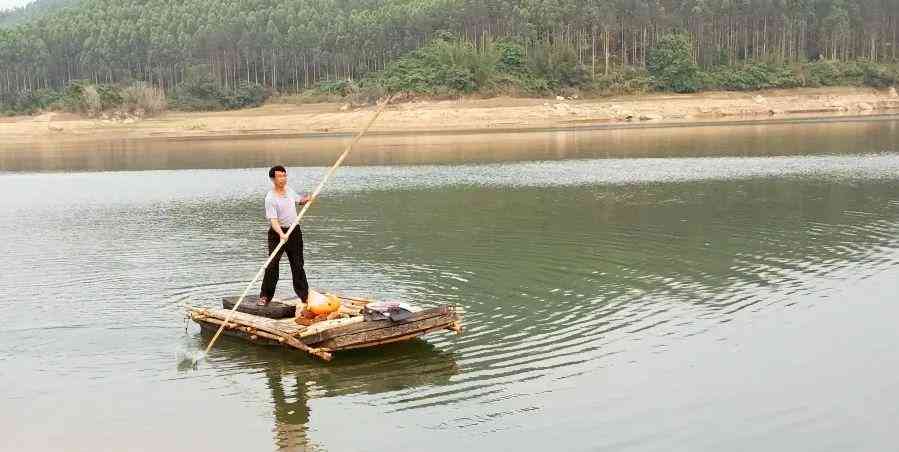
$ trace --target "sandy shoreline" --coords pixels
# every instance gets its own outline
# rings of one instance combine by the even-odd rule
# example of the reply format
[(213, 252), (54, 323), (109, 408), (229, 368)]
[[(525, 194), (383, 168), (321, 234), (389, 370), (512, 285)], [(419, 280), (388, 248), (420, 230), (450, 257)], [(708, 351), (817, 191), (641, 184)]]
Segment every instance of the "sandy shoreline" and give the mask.
[[(713, 92), (685, 95), (657, 94), (597, 99), (531, 99), (505, 98), (407, 102), (389, 106), (370, 130), (378, 135), (409, 134), (502, 132), (531, 130), (660, 127), (758, 122), (776, 122), (801, 118), (847, 118), (899, 113), (899, 98), (894, 90), (882, 91), (865, 88), (817, 88), (809, 89), (775, 90), (749, 93)], [(173, 112), (142, 120), (93, 119), (71, 114), (48, 113), (36, 116), (0, 118), (0, 147), (77, 142), (156, 139), (233, 139), (263, 137), (339, 136), (355, 132), (372, 114), (374, 107), (355, 108), (338, 103), (298, 105), (269, 104), (259, 108), (226, 112), (183, 113)]]

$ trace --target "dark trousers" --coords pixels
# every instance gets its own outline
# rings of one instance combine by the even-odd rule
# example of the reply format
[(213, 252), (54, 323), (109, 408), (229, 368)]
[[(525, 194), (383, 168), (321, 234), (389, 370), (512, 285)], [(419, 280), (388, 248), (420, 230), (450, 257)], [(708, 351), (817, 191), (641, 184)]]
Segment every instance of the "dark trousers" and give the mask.
[[(302, 232), (298, 226), (291, 234), (284, 245), (275, 256), (265, 271), (260, 294), (271, 299), (274, 294), (279, 277), (279, 265), (281, 256), (286, 253), (288, 258), (293, 278), (293, 287), (295, 292), (303, 301), (307, 300), (309, 288), (304, 268)], [(268, 233), (268, 249), (270, 254), (280, 242), (280, 236), (270, 227)], [(284, 233), (289, 228), (282, 228)]]

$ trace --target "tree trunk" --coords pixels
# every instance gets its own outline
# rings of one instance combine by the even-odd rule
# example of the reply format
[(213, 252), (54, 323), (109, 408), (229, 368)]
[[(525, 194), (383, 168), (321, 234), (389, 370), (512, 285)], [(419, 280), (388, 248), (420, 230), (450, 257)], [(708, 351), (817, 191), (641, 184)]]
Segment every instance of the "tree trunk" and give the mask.
[(633, 33), (633, 56), (632, 60), (634, 65), (637, 65), (639, 61), (638, 54), (638, 40), (637, 38), (638, 34), (637, 30), (633, 30), (632, 35)]
[(592, 28), (591, 33), (591, 80), (595, 81), (596, 77), (596, 30)]
[(604, 33), (604, 75), (608, 75), (609, 73), (610, 47), (609, 49), (610, 43), (610, 32), (607, 28)]
[(272, 83), (274, 91), (278, 91), (277, 67), (276, 50), (273, 47), (272, 52)]
[(876, 47), (875, 36), (872, 36), (871, 38), (870, 59), (870, 60), (875, 62), (877, 61), (876, 52)]
[(642, 40), (641, 55), (642, 65), (645, 69), (646, 65), (646, 59), (647, 37), (647, 28), (644, 24), (642, 31)]

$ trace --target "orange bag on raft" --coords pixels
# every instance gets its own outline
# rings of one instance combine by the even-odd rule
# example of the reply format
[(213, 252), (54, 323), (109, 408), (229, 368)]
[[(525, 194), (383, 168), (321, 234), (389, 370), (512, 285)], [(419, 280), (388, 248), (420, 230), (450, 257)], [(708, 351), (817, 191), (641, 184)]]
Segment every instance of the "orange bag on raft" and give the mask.
[(336, 311), (340, 308), (341, 304), (337, 296), (330, 294), (322, 294), (316, 291), (310, 290), (307, 300), (306, 309), (317, 315), (322, 315), (329, 314)]

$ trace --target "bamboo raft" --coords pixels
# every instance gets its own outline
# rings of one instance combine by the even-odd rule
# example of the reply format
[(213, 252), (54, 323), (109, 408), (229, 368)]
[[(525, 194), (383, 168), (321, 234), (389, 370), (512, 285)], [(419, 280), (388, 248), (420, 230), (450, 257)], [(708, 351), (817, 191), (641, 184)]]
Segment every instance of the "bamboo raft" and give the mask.
[[(436, 331), (447, 330), (461, 334), (461, 313), (457, 307), (446, 305), (422, 310), (401, 321), (384, 320), (366, 321), (361, 310), (372, 300), (337, 295), (341, 303), (339, 310), (340, 318), (325, 320), (307, 326), (296, 323), (294, 317), (275, 319), (237, 311), (232, 313), (231, 309), (188, 307), (188, 317), (199, 324), (204, 333), (213, 333), (224, 324), (223, 334), (261, 344), (282, 346), (303, 351), (330, 362), (333, 352), (353, 349), (379, 346), (385, 344), (408, 340)], [(295, 306), (298, 312), (304, 305), (297, 299), (276, 299), (272, 301)], [(241, 305), (256, 304), (256, 297), (247, 297)], [(225, 324), (230, 314), (232, 319)]]

